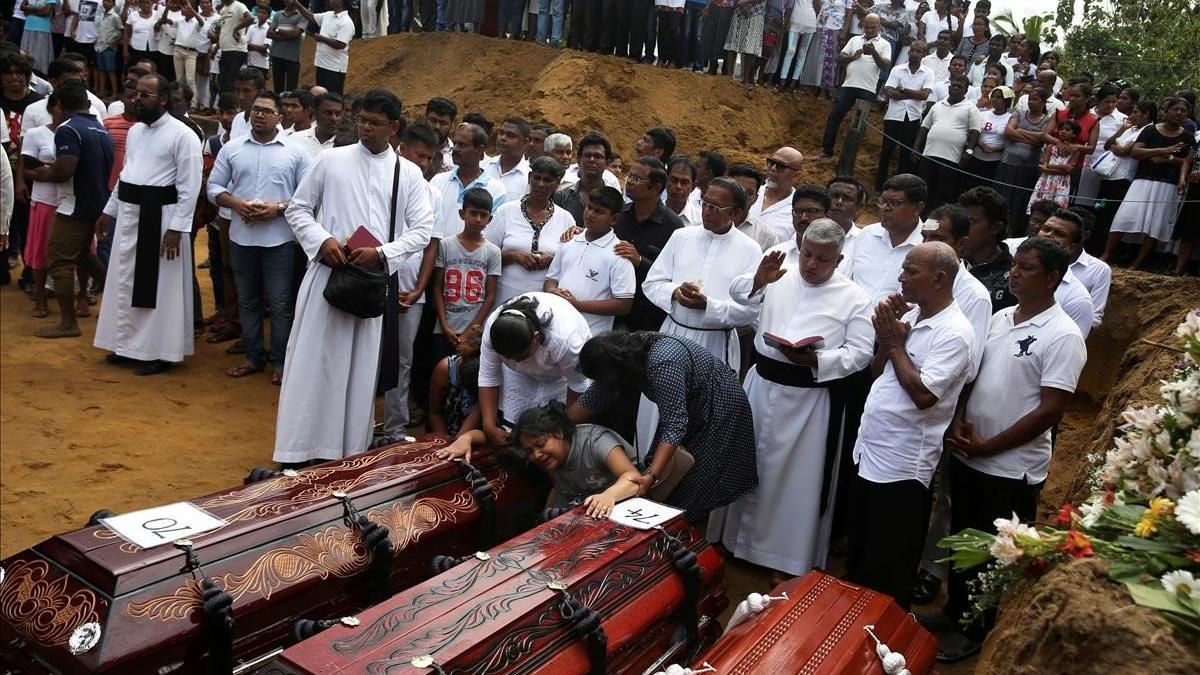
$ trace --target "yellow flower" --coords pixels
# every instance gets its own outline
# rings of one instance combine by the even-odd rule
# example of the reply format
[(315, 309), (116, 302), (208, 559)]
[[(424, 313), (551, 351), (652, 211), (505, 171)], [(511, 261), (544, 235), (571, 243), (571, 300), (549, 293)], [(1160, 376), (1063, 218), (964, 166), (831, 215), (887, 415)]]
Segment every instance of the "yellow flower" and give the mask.
[(1159, 497), (1151, 500), (1147, 511), (1148, 515), (1156, 519), (1164, 515), (1171, 513), (1175, 505), (1171, 500), (1163, 497)]
[(1153, 536), (1157, 530), (1157, 521), (1152, 517), (1144, 517), (1136, 524), (1134, 531), (1135, 536), (1146, 538)]

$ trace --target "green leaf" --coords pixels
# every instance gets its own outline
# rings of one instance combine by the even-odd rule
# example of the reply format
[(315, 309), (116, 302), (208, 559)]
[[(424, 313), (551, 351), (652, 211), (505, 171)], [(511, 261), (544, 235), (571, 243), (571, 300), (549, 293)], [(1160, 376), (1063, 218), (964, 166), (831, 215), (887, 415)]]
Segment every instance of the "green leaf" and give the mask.
[(1144, 551), (1156, 553), (1181, 553), (1186, 551), (1186, 547), (1179, 543), (1174, 543), (1162, 540), (1150, 539), (1133, 536), (1122, 536), (1117, 539), (1117, 543), (1131, 550)]
[(1148, 584), (1125, 582), (1125, 586), (1136, 603), (1143, 606), (1166, 612), (1189, 614), (1189, 610), (1181, 605), (1176, 597), (1168, 593), (1159, 584), (1157, 588)]

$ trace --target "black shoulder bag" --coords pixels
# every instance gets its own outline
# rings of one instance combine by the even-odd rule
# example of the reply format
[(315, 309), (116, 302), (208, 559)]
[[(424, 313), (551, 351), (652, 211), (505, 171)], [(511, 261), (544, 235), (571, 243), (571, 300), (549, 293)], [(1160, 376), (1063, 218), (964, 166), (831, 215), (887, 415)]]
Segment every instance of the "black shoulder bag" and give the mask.
[[(323, 293), (325, 300), (332, 306), (362, 319), (366, 319), (379, 317), (384, 313), (390, 272), (378, 269), (371, 269), (349, 263), (341, 267), (332, 268)], [(395, 169), (390, 208), (391, 214), (388, 239), (383, 243), (391, 242), (394, 237), (396, 220), (396, 205), (400, 173), (400, 163), (397, 157)], [(381, 260), (381, 264), (386, 268), (386, 261)]]

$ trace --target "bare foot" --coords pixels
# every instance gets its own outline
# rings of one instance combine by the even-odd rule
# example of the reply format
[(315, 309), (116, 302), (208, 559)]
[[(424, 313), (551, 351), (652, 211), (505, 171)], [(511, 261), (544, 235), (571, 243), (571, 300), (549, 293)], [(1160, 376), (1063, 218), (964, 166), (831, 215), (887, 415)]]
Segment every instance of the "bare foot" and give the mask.
[(38, 337), (51, 339), (58, 338), (76, 337), (81, 335), (80, 329), (76, 326), (65, 327), (60, 324), (58, 325), (44, 327), (36, 331), (34, 335)]
[(48, 314), (48, 310), (46, 304), (43, 302), (34, 307), (31, 313), (32, 317), (37, 318), (45, 318)]

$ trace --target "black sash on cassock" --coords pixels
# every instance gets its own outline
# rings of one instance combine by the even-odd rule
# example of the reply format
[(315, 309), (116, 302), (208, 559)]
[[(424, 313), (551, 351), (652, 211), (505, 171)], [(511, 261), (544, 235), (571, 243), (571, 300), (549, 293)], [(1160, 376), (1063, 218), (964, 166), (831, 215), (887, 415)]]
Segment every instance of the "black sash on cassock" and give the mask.
[(842, 380), (820, 383), (816, 382), (809, 367), (782, 362), (774, 358), (758, 353), (758, 358), (755, 364), (759, 375), (765, 379), (780, 385), (805, 388), (825, 388), (829, 390), (830, 398), (830, 411), (827, 432), (820, 506), (820, 514), (824, 515), (827, 509), (829, 497), (833, 487), (832, 474), (838, 454), (846, 400)]
[(143, 186), (120, 181), (118, 185), (118, 198), (123, 202), (140, 205), (131, 306), (139, 308), (155, 308), (159, 271), (159, 262), (162, 234), (162, 206), (177, 203), (178, 196), (175, 185), (157, 186)]

